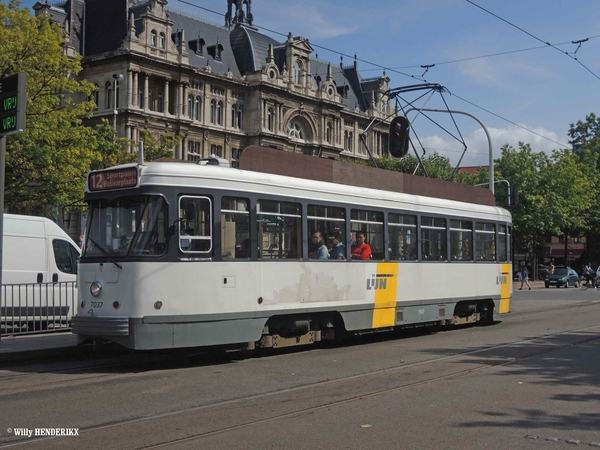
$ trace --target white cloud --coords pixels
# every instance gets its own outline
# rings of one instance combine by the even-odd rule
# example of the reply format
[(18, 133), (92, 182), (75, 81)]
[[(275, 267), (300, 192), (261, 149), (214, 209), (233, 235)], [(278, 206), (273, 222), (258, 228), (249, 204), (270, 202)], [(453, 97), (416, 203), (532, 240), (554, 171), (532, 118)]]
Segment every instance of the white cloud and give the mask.
[(322, 39), (351, 35), (362, 29), (372, 25), (374, 18), (363, 11), (352, 8), (346, 8), (336, 5), (310, 0), (305, 1), (300, 8), (296, 5), (286, 2), (283, 6), (280, 0), (270, 1), (271, 7), (267, 6), (261, 13), (262, 23), (276, 23), (278, 32), (284, 29), (292, 32), (294, 36), (303, 36), (311, 40)]
[[(488, 128), (491, 137), (493, 154), (494, 159), (499, 158), (501, 147), (508, 144), (517, 149), (520, 141), (529, 144), (534, 152), (544, 152), (551, 154), (553, 150), (561, 148), (561, 144), (568, 147), (568, 143), (566, 137), (559, 136), (556, 132), (540, 128), (533, 128), (524, 125), (520, 125), (538, 134), (534, 134), (518, 126), (512, 125), (505, 128)], [(468, 148), (461, 162), (460, 167), (485, 165), (489, 165), (489, 149), (488, 140), (483, 129), (477, 129), (470, 136), (464, 137)], [(428, 154), (438, 153), (448, 157), (453, 166), (457, 165), (463, 150), (462, 144), (455, 140), (446, 139), (436, 135), (420, 138)], [(415, 145), (419, 144), (414, 140)]]

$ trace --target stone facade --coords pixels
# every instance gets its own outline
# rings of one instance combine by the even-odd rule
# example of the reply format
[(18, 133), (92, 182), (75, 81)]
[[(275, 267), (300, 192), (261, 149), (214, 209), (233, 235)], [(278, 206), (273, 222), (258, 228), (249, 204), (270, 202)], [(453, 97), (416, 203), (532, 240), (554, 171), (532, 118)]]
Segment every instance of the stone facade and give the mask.
[(227, 0), (224, 26), (220, 26), (168, 9), (167, 0), (67, 0), (61, 7), (39, 2), (33, 7), (37, 14), (48, 14), (65, 28), (65, 52), (70, 55), (81, 55), (84, 69), (80, 76), (98, 87), (94, 97), (98, 106), (90, 123), (94, 124), (105, 118), (115, 124), (118, 134), (138, 142), (141, 130), (148, 129), (155, 133), (180, 133), (185, 137), (174, 151), (174, 157), (192, 161), (215, 154), (235, 162), (244, 148), (255, 145), (335, 159), (344, 156), (368, 158), (367, 152), (359, 137), (374, 119), (379, 124), (363, 137), (375, 157), (387, 153), (389, 118), (394, 113), (390, 101), (384, 94), (389, 88), (389, 78), (385, 75), (364, 80), (359, 73), (356, 58), (351, 65), (334, 64), (319, 59), (308, 39), (289, 34), (283, 43), (261, 33), (253, 25), (255, 19), (251, 12), (251, 0)]

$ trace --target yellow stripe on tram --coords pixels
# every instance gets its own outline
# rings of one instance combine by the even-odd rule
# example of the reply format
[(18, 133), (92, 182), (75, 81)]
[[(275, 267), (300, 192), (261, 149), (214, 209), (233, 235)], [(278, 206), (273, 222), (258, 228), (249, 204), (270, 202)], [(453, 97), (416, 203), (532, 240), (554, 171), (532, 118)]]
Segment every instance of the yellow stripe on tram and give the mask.
[(396, 298), (398, 275), (398, 263), (378, 263), (376, 277), (370, 280), (370, 288), (375, 290), (375, 294), (373, 318), (373, 328), (395, 326)]
[(497, 313), (501, 314), (508, 313), (510, 312), (510, 303), (512, 295), (512, 266), (509, 262), (508, 264), (502, 264), (502, 278), (500, 298), (500, 302)]

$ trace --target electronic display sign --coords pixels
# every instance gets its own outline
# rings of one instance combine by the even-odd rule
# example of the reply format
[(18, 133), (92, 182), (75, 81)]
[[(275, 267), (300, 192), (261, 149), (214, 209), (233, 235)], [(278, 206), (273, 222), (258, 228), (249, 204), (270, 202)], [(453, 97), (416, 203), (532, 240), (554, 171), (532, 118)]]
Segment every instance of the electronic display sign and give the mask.
[(137, 186), (138, 180), (138, 172), (136, 167), (128, 167), (130, 168), (116, 169), (88, 173), (88, 188), (90, 192), (128, 188)]
[(8, 77), (0, 79), (0, 136), (3, 136), (23, 131), (26, 123), (26, 104), (27, 106), (26, 91), (27, 75), (24, 73), (19, 73)]

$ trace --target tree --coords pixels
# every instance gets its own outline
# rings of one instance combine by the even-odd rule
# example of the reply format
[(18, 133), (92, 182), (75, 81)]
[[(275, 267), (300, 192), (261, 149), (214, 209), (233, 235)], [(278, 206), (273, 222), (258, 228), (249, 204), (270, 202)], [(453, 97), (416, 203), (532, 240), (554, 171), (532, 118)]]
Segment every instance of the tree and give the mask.
[(8, 209), (34, 211), (40, 214), (51, 214), (52, 205), (62, 205), (74, 202), (82, 196), (85, 176), (94, 157), (94, 129), (82, 126), (82, 119), (90, 115), (95, 105), (89, 98), (94, 88), (93, 84), (73, 78), (81, 69), (79, 57), (71, 59), (63, 54), (63, 30), (44, 16), (33, 17), (28, 9), (21, 9), (19, 0), (12, 0), (7, 4), (0, 2), (0, 43), (0, 78), (20, 72), (27, 72), (27, 122), (25, 132), (9, 136), (7, 140), (5, 203)]
[(102, 119), (101, 123), (95, 127), (94, 141), (94, 147), (96, 151), (89, 170), (99, 170), (116, 165), (130, 163), (137, 161), (137, 153), (133, 153), (126, 150), (133, 144), (127, 138), (118, 138), (112, 126), (107, 119)]
[(145, 129), (140, 132), (140, 139), (144, 144), (144, 159), (147, 161), (153, 161), (162, 158), (173, 158), (173, 153), (172, 148), (180, 143), (184, 135), (178, 133), (172, 136), (168, 134), (158, 134), (153, 132), (149, 129)]
[(548, 219), (545, 214), (546, 201), (540, 174), (548, 164), (548, 156), (544, 153), (534, 153), (528, 144), (520, 143), (518, 150), (508, 145), (503, 146), (501, 150), (501, 156), (496, 162), (496, 173), (500, 179), (506, 179), (513, 186), (519, 186), (519, 204), (511, 210), (513, 217), (512, 237), (515, 249), (522, 248), (532, 255), (542, 242), (548, 225)]
[[(595, 187), (600, 183), (600, 119), (593, 112), (586, 116), (585, 121), (579, 121), (575, 124), (570, 124), (569, 133), (570, 141), (576, 150), (582, 162), (587, 169), (592, 171), (592, 175), (596, 181)], [(590, 211), (590, 230), (587, 234), (587, 259), (594, 262), (596, 264), (600, 264), (600, 199), (596, 193), (595, 202)]]
[(514, 186), (519, 186), (519, 204), (512, 209), (513, 219), (513, 235), (514, 247), (526, 249), (535, 259), (543, 254), (543, 243), (548, 236), (575, 235), (589, 231), (591, 214), (597, 193), (597, 184), (595, 171), (569, 150), (555, 151), (551, 157), (542, 152), (534, 153), (528, 144), (519, 143), (519, 151), (507, 145), (502, 148), (502, 157), (495, 162), (500, 175)]
[(596, 117), (595, 113), (591, 113), (585, 117), (585, 122), (579, 121), (575, 124), (570, 124), (569, 130), (568, 134), (570, 138), (570, 143), (574, 145), (574, 147), (582, 147), (587, 144), (597, 141), (600, 137), (600, 119)]

